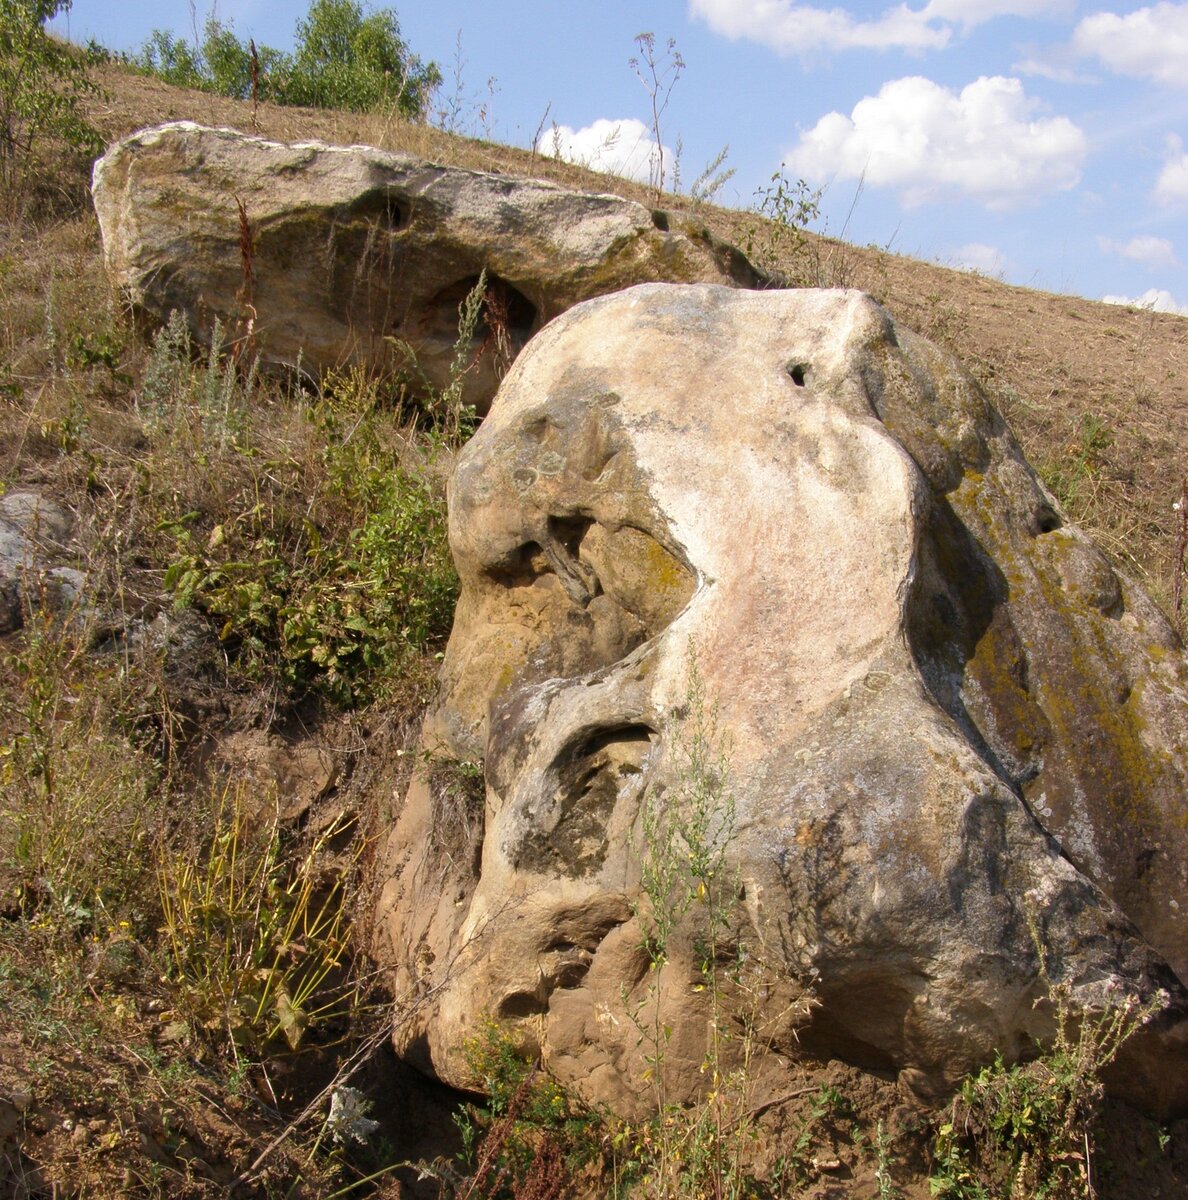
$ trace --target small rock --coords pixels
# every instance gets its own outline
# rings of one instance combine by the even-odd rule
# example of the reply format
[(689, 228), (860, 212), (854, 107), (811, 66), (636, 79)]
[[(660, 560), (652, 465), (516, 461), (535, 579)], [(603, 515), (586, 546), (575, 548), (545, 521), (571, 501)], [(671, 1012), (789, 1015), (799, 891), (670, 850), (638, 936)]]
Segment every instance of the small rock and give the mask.
[(60, 504), (34, 492), (13, 492), (0, 497), (0, 518), (15, 528), (28, 539), (64, 543), (70, 538), (74, 525), (74, 516)]

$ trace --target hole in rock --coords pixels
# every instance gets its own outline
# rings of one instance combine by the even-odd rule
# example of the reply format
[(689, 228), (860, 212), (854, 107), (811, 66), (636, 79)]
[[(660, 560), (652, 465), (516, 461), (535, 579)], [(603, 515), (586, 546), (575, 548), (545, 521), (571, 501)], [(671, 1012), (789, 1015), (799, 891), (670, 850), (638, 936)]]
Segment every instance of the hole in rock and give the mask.
[(652, 211), (651, 215), (653, 224), (656, 229), (663, 232), (669, 232), (670, 228), (669, 214), (662, 210), (657, 209)]
[(554, 873), (572, 878), (587, 876), (600, 869), (610, 848), (608, 833), (621, 791), (629, 782), (638, 791), (644, 757), (656, 733), (645, 725), (627, 725), (581, 732), (557, 757), (557, 821), (550, 830), (539, 830), (524, 840), (522, 861), (516, 865), (544, 873)]
[(593, 598), (602, 592), (601, 584), (593, 567), (580, 554), (583, 539), (593, 523), (590, 519), (578, 516), (555, 517), (551, 515), (548, 519), (548, 534), (544, 546), (545, 552), (566, 593), (575, 604), (584, 609)]
[(562, 517), (552, 516), (548, 517), (548, 529), (552, 538), (561, 545), (572, 557), (577, 558), (583, 539), (593, 523), (589, 518), (575, 515)]
[(1058, 514), (1049, 506), (1044, 503), (1037, 511), (1034, 517), (1035, 530), (1039, 534), (1049, 533), (1061, 528), (1063, 523)]
[[(537, 310), (531, 301), (512, 285), (489, 271), (486, 276), (485, 297), (481, 318), (475, 331), (474, 340), (480, 347), (494, 341), (496, 349), (518, 351), (533, 333), (537, 319)], [(476, 273), (440, 289), (428, 303), (428, 309), (435, 314), (433, 326), (457, 331), (459, 307), (478, 285), (479, 277)]]
[(806, 386), (807, 376), (809, 368), (807, 364), (801, 363), (797, 363), (788, 366), (788, 374), (796, 386), (801, 387)]
[(543, 574), (550, 573), (552, 569), (541, 546), (532, 540), (524, 543), (499, 561), (491, 564), (487, 567), (486, 574), (494, 581), (505, 587), (521, 587), (530, 586)]
[(498, 1006), (498, 1017), (508, 1019), (524, 1018), (547, 1012), (547, 1004), (534, 994), (525, 992), (518, 992), (505, 997)]
[(384, 226), (391, 232), (397, 232), (408, 226), (411, 216), (411, 206), (406, 199), (383, 187), (373, 189), (363, 194), (341, 210), (344, 217), (359, 218), (370, 221), (376, 221)]
[(590, 956), (579, 950), (574, 950), (555, 955), (552, 963), (541, 964), (541, 969), (547, 981), (556, 989), (573, 988), (581, 985), (589, 971), (591, 963)]

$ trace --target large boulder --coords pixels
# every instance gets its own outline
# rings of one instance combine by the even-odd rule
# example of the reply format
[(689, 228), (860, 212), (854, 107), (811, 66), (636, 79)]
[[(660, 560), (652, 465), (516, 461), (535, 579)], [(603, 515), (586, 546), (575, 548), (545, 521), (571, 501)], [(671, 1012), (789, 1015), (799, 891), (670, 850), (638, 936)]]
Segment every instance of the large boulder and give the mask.
[[(715, 928), (716, 955), (751, 972), (725, 997), (735, 1021), (761, 997), (765, 1070), (779, 1074), (787, 1052), (833, 1055), (862, 1066), (894, 1070), (915, 1093), (935, 1097), (997, 1051), (1014, 1059), (1052, 1030), (1051, 988), (1090, 1020), (1130, 997), (1154, 1004), (1158, 1014), (1131, 1043), (1118, 1086), (1160, 1113), (1184, 1107), (1188, 946), (1188, 676), (1178, 638), (1149, 598), (1116, 571), (1038, 482), (1001, 418), (950, 356), (900, 327), (866, 295), (841, 291), (758, 292), (648, 285), (582, 304), (552, 323), (527, 346), (458, 463), (450, 489), (450, 538), (463, 586), (436, 707), (425, 722), (426, 767), (412, 783), (390, 842), (390, 875), (380, 912), (403, 1002), (395, 1033), (399, 1052), (452, 1083), (474, 1086), (464, 1047), (487, 1013), (503, 1020), (521, 1044), (583, 1095), (630, 1112), (650, 1096), (647, 1030), (667, 1029), (661, 1064), (672, 1100), (703, 1088), (711, 993), (698, 965)], [(680, 903), (686, 854), (725, 851), (726, 913), (710, 925), (705, 903)], [(485, 799), (466, 801), (467, 764), (484, 764)], [(656, 930), (675, 922), (657, 971)], [(667, 911), (657, 870), (678, 883)]]
[(174, 309), (184, 313), (197, 340), (209, 345), (216, 319), (226, 339), (248, 339), (265, 366), (299, 367), (313, 375), (355, 363), (380, 372), (398, 367), (439, 392), (449, 380), (459, 328), (459, 306), (486, 270), (486, 310), (466, 357), (465, 400), (484, 412), (502, 374), (526, 340), (550, 319), (582, 300), (646, 281), (714, 282), (754, 287), (761, 279), (740, 251), (717, 240), (707, 231), (619, 197), (571, 191), (549, 183), (441, 166), (409, 154), (317, 143), (284, 144), (178, 121), (142, 131), (114, 144), (95, 166), (93, 190), (109, 275), (138, 312), (163, 324)]

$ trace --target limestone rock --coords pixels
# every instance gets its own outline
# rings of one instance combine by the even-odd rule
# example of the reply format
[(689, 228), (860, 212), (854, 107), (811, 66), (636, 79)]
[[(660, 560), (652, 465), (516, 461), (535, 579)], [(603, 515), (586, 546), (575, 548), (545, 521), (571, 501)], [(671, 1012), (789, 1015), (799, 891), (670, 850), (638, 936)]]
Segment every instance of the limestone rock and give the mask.
[[(429, 387), (440, 390), (447, 380), (458, 334), (458, 306), (487, 270), (488, 317), (475, 332), (464, 398), (484, 412), (502, 373), (531, 334), (576, 302), (648, 280), (756, 284), (760, 278), (742, 254), (696, 226), (677, 228), (676, 219), (615, 196), (574, 192), (551, 184), (437, 165), (408, 154), (313, 143), (286, 145), (181, 121), (145, 130), (115, 144), (95, 166), (93, 189), (109, 275), (139, 311), (160, 324), (175, 308), (185, 314), (195, 337), (208, 345), (216, 318), (230, 340), (248, 336), (265, 365), (298, 367), (312, 374), (357, 363), (380, 371), (406, 361), (408, 346)], [(239, 204), (251, 229), (251, 279), (245, 279)]]
[(85, 572), (59, 563), (70, 553), (74, 524), (73, 515), (54, 501), (33, 492), (13, 492), (0, 497), (0, 634), (20, 628), (26, 611), (45, 605), (56, 611), (78, 609), (88, 588)]
[[(752, 1069), (777, 1079), (787, 1054), (809, 1052), (898, 1072), (907, 1088), (934, 1097), (997, 1051), (1012, 1059), (1050, 1031), (1049, 982), (1089, 1017), (1127, 996), (1154, 999), (1161, 1012), (1130, 1044), (1118, 1086), (1160, 1113), (1184, 1108), (1188, 949), (1188, 676), (1178, 639), (1150, 600), (1112, 568), (1036, 480), (1001, 418), (949, 356), (896, 325), (868, 296), (842, 291), (758, 292), (648, 285), (579, 305), (540, 332), (514, 366), (450, 483), (450, 536), (463, 590), (423, 748), (440, 759), (484, 764), (486, 800), (461, 804), (443, 766), (414, 780), (390, 842), (390, 875), (380, 912), (403, 1002), (395, 1032), (400, 1053), (454, 1084), (473, 1085), (462, 1048), (485, 1012), (503, 1019), (522, 1044), (581, 1094), (631, 1112), (650, 1098), (638, 1021), (671, 1027), (663, 1065), (671, 1100), (703, 1088), (708, 1004), (698, 961), (707, 934), (703, 904), (681, 911), (660, 972), (641, 948), (653, 915), (640, 876), (652, 826), (686, 810), (698, 788), (713, 799), (709, 838), (723, 838), (732, 890), (718, 950), (747, 968), (731, 999), (733, 1021), (759, 996), (765, 1056)], [(699, 712), (716, 720), (723, 757), (690, 769)]]

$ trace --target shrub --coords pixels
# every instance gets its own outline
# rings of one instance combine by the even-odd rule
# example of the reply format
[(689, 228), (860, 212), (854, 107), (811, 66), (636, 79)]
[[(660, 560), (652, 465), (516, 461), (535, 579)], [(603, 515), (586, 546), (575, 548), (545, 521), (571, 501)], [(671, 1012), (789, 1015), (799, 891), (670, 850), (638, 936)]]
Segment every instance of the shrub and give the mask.
[(305, 18), (297, 22), (295, 50), (292, 54), (242, 41), (213, 14), (206, 19), (202, 44), (193, 46), (165, 31), (154, 31), (133, 61), (139, 67), (176, 85), (199, 88), (240, 99), (252, 97), (254, 85), (259, 98), (281, 104), (317, 106), (363, 112), (388, 107), (411, 119), (421, 119), (442, 76), (434, 63), (424, 63), (404, 42), (395, 12), (389, 8), (367, 13), (359, 0), (313, 0)]
[(1001, 1057), (965, 1079), (938, 1130), (930, 1181), (931, 1194), (944, 1200), (1013, 1200), (1017, 1197), (1093, 1197), (1093, 1128), (1104, 1093), (1101, 1072), (1114, 1060), (1122, 1046), (1141, 1027), (1164, 998), (1157, 996), (1145, 1006), (1128, 995), (1097, 1016), (1075, 1012), (1067, 985), (1049, 981), (1037, 931), (1033, 931), (1056, 1024), (1055, 1039), (1034, 1061), (1007, 1066)]
[(74, 151), (91, 155), (102, 147), (101, 138), (82, 113), (82, 100), (98, 90), (87, 76), (88, 55), (61, 44), (45, 32), (44, 24), (52, 17), (69, 10), (72, 0), (0, 0), (0, 181), (9, 193), (24, 175), (36, 147), (44, 141), (57, 142)]
[(316, 689), (346, 707), (372, 699), (405, 672), (418, 687), (417, 659), (448, 634), (457, 584), (446, 540), (446, 517), (443, 499), (423, 461), (411, 467), (401, 460), (407, 447), (393, 432), (367, 381), (356, 375), (332, 379), (310, 415), (325, 439), (320, 475), (311, 480), (304, 519), (296, 520), (283, 495), (259, 499), (201, 534), (186, 513), (173, 526), (177, 549), (164, 581), (179, 606), (194, 605), (217, 620), (221, 639), (235, 650), (242, 666), (275, 668), (284, 686), (296, 695)]

